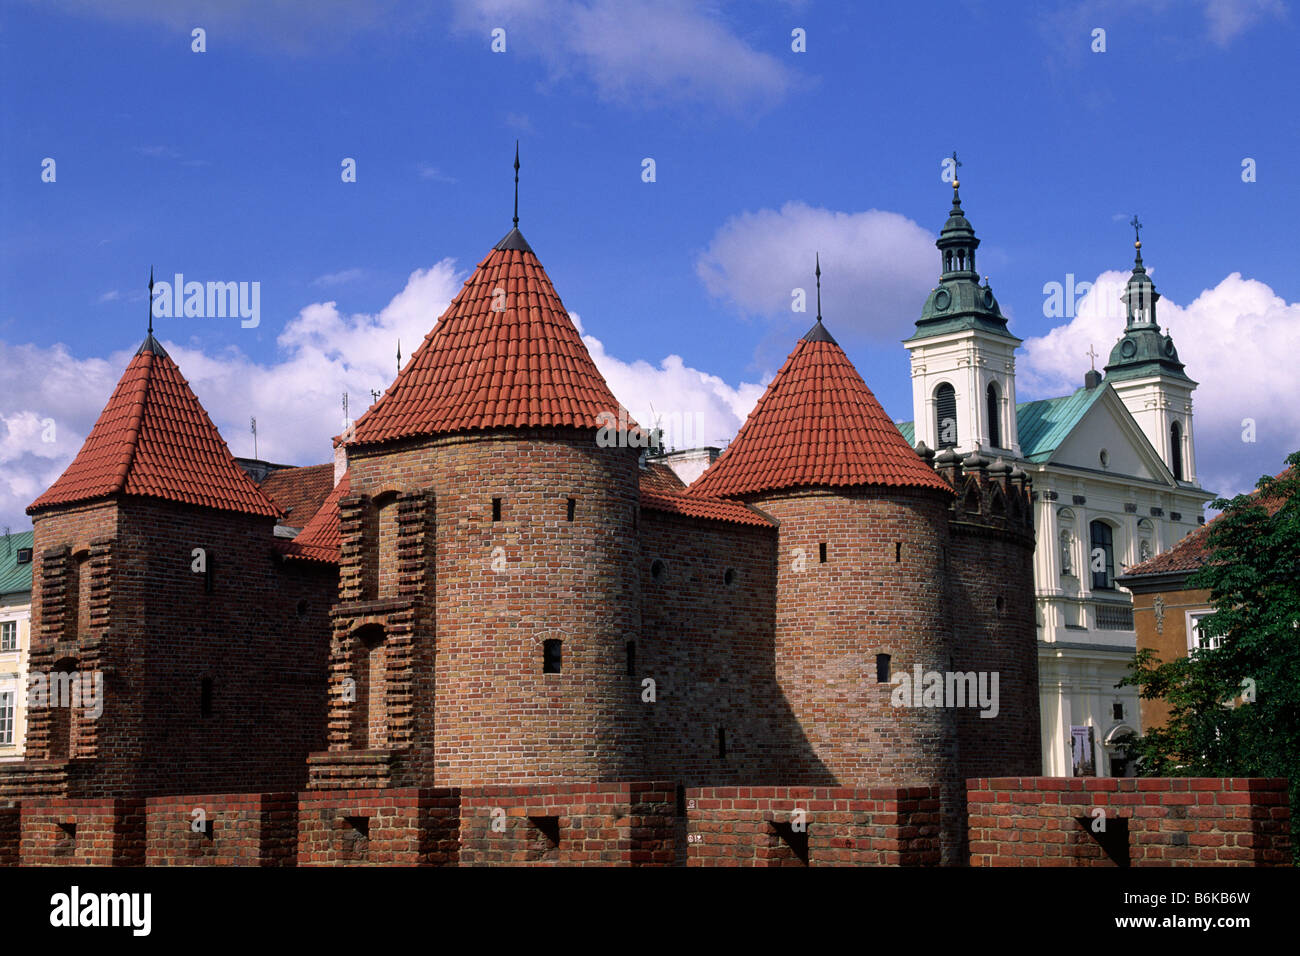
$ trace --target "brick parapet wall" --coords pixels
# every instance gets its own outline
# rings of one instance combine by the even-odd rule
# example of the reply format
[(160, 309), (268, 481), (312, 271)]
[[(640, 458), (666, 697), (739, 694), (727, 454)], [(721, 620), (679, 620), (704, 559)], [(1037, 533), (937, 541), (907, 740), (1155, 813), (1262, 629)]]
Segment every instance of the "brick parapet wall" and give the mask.
[(0, 806), (0, 866), (13, 866), (18, 865), (20, 858), (21, 834), (21, 809), (17, 806)]
[(249, 866), (291, 866), (296, 864), (298, 836), (298, 794), (290, 792), (275, 793), (198, 795), (158, 797), (146, 800), (146, 864), (152, 866), (238, 865)]
[(403, 788), (307, 791), (298, 795), (298, 864), (302, 866), (334, 865), (457, 866), (460, 799), (458, 792), (450, 788)]
[(631, 783), (540, 786), (497, 786), (466, 788), (461, 791), (460, 858), (461, 866), (507, 865), (639, 866), (672, 865), (677, 858), (676, 788), (672, 782), (635, 782)]
[(24, 802), (21, 809), (21, 842), (20, 859), (23, 866), (139, 866), (145, 862), (145, 806), (143, 798), (121, 799), (42, 799)]
[(940, 862), (940, 787), (837, 788), (807, 787), (740, 787), (694, 788), (685, 791), (687, 826), (687, 861), (689, 866), (937, 866)]
[[(1278, 778), (1075, 778), (1013, 777), (968, 780), (970, 863), (974, 866), (1240, 866), (1285, 865), (1290, 863), (1289, 807), (1286, 780)], [(1098, 807), (1104, 816), (1105, 832), (1096, 832)]]

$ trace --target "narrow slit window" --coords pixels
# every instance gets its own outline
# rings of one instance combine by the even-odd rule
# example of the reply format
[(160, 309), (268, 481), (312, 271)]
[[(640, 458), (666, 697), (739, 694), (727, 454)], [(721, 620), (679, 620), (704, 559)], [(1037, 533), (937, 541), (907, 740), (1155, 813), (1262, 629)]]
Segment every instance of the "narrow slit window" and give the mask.
[(628, 641), (626, 644), (626, 672), (627, 676), (635, 676), (636, 662), (636, 641)]
[(886, 653), (876, 654), (876, 683), (891, 683), (891, 656)]
[(717, 732), (718, 748), (718, 757), (725, 760), (727, 756), (727, 745), (726, 732), (725, 728), (719, 727)]
[(823, 542), (819, 544), (819, 563), (827, 563), (827, 544)]
[(574, 521), (575, 517), (576, 503), (576, 498), (567, 498), (567, 516), (566, 520), (570, 522)]
[(895, 557), (894, 559), (896, 563), (901, 562), (901, 542), (895, 542)]
[(501, 521), (502, 511), (502, 499), (498, 497), (494, 497), (492, 500), (492, 519), (495, 523)]
[(200, 690), (200, 713), (202, 717), (209, 717), (212, 715), (213, 703), (213, 681), (211, 677), (205, 677), (201, 679)]
[(543, 673), (561, 673), (562, 665), (562, 641), (558, 639), (550, 639), (543, 642)]

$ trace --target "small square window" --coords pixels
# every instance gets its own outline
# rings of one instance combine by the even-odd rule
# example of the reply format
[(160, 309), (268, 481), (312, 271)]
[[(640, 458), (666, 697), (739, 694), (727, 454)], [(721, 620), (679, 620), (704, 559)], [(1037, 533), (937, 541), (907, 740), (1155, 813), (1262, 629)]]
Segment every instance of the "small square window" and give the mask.
[(16, 564), (26, 564), (32, 562), (33, 549), (29, 547), (17, 549), (16, 558)]

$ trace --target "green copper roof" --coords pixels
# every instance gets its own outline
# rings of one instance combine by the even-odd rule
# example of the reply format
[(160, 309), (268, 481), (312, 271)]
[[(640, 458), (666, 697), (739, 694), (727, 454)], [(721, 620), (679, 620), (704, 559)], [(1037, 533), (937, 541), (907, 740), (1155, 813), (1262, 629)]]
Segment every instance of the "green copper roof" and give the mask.
[(981, 287), (976, 266), (976, 250), (980, 243), (962, 209), (956, 183), (954, 181), (953, 202), (949, 216), (936, 243), (941, 255), (940, 285), (931, 292), (918, 319), (914, 335), (904, 341), (908, 343), (947, 333), (978, 329), (1019, 341), (1008, 332), (1005, 318), (987, 281)]
[(17, 553), (20, 548), (33, 548), (34, 531), (27, 531), (19, 533), (12, 533), (6, 537), (0, 534), (0, 594), (8, 594), (31, 591), (33, 562), (17, 563)]
[[(1016, 408), (1017, 426), (1022, 455), (1025, 460), (1039, 463), (1047, 461), (1105, 390), (1103, 386), (1091, 389), (1082, 387), (1071, 395), (1018, 404)], [(915, 427), (912, 421), (895, 423), (901, 434), (914, 446)]]
[(1090, 389), (1082, 386), (1072, 395), (1018, 404), (1016, 409), (1018, 433), (1022, 454), (1027, 461), (1046, 462), (1106, 389), (1102, 386)]
[(1134, 266), (1123, 295), (1126, 307), (1127, 320), (1124, 333), (1113, 348), (1105, 369), (1107, 379), (1112, 381), (1147, 377), (1159, 375), (1191, 381), (1185, 372), (1171, 337), (1161, 333), (1157, 320), (1157, 304), (1160, 297), (1144, 266), (1141, 254), (1141, 242), (1137, 240)]

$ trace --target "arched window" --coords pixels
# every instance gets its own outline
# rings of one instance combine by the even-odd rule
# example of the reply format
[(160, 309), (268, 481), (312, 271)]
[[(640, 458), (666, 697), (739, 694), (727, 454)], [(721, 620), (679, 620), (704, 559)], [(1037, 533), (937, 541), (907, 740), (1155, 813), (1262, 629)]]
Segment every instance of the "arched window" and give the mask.
[(1170, 427), (1170, 461), (1174, 478), (1179, 481), (1184, 480), (1182, 456), (1182, 430), (1179, 421), (1174, 421)]
[(995, 448), (1002, 448), (1000, 410), (1001, 406), (998, 385), (991, 381), (987, 388), (987, 405), (989, 424), (989, 441), (991, 446)]
[(955, 390), (951, 384), (941, 383), (935, 391), (935, 404), (937, 447), (941, 449), (956, 446), (958, 442), (956, 401)]
[(1090, 523), (1090, 539), (1091, 543), (1089, 563), (1093, 589), (1114, 590), (1114, 563), (1113, 532), (1110, 525), (1100, 520), (1095, 520)]

